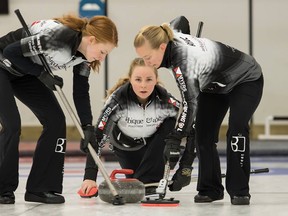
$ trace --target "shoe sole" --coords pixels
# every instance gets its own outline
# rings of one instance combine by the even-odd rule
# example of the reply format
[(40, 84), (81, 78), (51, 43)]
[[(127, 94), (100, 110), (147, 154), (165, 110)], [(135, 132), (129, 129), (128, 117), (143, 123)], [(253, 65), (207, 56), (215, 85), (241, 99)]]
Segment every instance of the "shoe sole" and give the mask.
[(222, 200), (225, 198), (223, 197), (222, 197), (218, 199), (213, 199), (209, 197), (205, 198), (207, 199), (202, 198), (204, 199), (194, 199), (194, 203), (210, 203), (216, 201)]
[(207, 200), (194, 200), (195, 203), (210, 203), (216, 201), (223, 200), (223, 198), (219, 199), (215, 199)]

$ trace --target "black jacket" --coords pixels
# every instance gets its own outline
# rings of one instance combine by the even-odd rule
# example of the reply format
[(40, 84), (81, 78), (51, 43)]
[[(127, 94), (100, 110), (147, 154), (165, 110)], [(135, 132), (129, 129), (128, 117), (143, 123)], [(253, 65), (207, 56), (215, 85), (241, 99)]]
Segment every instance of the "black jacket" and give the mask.
[(6, 35), (0, 38), (0, 52), (11, 62), (13, 67), (18, 71), (21, 76), (28, 74), (30, 75), (39, 76), (44, 69), (37, 55), (42, 54), (44, 55), (52, 71), (63, 69), (65, 70), (70, 67), (73, 67), (73, 97), (76, 109), (82, 125), (92, 124), (92, 116), (89, 92), (89, 84), (88, 80), (90, 72), (90, 68), (84, 56), (79, 52), (77, 50), (82, 38), (82, 34), (69, 28), (54, 20), (41, 20), (33, 23), (30, 27), (31, 37), (27, 37), (22, 28), (15, 31), (10, 32)]
[(160, 66), (171, 69), (177, 83), (182, 99), (183, 109), (179, 116), (175, 134), (179, 138), (184, 137), (189, 133), (194, 119), (197, 106), (197, 99), (199, 92), (206, 92), (214, 94), (227, 94), (236, 86), (244, 82), (253, 81), (259, 79), (262, 74), (262, 71), (260, 66), (253, 57), (242, 52), (228, 45), (205, 38), (198, 38), (187, 33), (189, 32), (189, 22), (185, 17), (181, 16), (171, 21), (170, 26), (174, 31), (174, 39), (168, 43), (163, 60)]

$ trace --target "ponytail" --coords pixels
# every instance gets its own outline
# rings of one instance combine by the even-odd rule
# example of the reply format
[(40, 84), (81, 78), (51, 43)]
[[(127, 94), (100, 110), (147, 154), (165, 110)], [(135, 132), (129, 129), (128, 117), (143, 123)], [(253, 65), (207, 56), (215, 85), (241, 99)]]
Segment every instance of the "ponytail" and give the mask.
[(173, 31), (169, 26), (169, 24), (165, 23), (164, 23), (160, 26), (147, 26), (142, 28), (136, 36), (134, 40), (134, 48), (141, 47), (145, 42), (146, 39), (150, 44), (152, 49), (158, 49), (162, 43), (166, 43), (167, 44), (168, 42), (173, 40), (174, 36)]

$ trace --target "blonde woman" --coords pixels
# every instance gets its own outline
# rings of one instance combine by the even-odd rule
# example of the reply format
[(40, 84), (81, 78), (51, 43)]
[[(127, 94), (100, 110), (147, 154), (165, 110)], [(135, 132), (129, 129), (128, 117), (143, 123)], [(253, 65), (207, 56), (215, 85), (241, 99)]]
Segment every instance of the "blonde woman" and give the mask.
[(253, 57), (225, 44), (205, 38), (198, 38), (189, 34), (189, 22), (185, 17), (181, 16), (172, 21), (170, 25), (166, 23), (159, 26), (144, 26), (135, 37), (134, 46), (139, 57), (143, 58), (146, 64), (157, 68), (164, 67), (172, 70), (182, 97), (183, 110), (180, 115), (176, 128), (170, 135), (164, 153), (166, 160), (177, 160), (181, 138), (185, 136), (192, 126), (193, 122), (196, 118), (195, 128), (196, 132), (196, 144), (200, 165), (197, 189), (199, 193), (193, 198), (196, 203), (212, 202), (223, 199), (224, 193), (224, 188), (222, 184), (220, 162), (217, 150), (218, 135), (221, 124), (229, 108), (230, 109), (227, 136), (227, 167), (226, 188), (230, 196), (232, 205), (249, 205), (251, 196), (249, 192), (250, 161), (249, 142), (249, 122), (261, 99), (263, 88), (263, 74), (260, 66)]
[[(159, 85), (157, 69), (147, 66), (141, 58), (137, 58), (132, 61), (127, 78), (120, 79), (112, 89), (108, 91), (108, 98), (96, 125), (96, 134), (99, 144), (108, 142), (107, 138), (110, 137), (109, 142), (112, 147), (114, 153), (123, 169), (131, 169), (135, 172), (131, 175), (127, 175), (128, 178), (135, 178), (145, 183), (151, 183), (158, 182), (163, 178), (164, 168), (163, 152), (165, 145), (165, 137), (174, 129), (179, 109), (179, 101)], [(176, 191), (189, 184), (191, 179), (192, 165), (195, 155), (184, 153), (181, 160), (179, 169), (173, 177), (173, 184), (169, 186), (170, 190)], [(84, 179), (80, 191), (81, 197), (86, 197), (97, 196), (97, 190), (91, 191), (92, 188), (96, 188), (97, 168), (89, 153), (87, 160)], [(193, 143), (189, 138), (184, 152), (194, 152)], [(146, 195), (155, 193), (156, 187), (146, 187)]]

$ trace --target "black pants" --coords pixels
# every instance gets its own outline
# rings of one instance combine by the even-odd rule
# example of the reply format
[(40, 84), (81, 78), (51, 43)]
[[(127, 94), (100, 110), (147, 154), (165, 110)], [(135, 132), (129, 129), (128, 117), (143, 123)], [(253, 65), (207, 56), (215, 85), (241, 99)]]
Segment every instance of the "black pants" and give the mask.
[(226, 95), (206, 93), (199, 93), (198, 109), (196, 117), (196, 144), (199, 160), (199, 176), (197, 189), (201, 195), (207, 195), (212, 198), (216, 198), (223, 194), (224, 188), (222, 185), (220, 163), (217, 148), (218, 137), (219, 129), (226, 114), (229, 108), (228, 130), (227, 133), (227, 159), (226, 182), (226, 189), (230, 196), (239, 195), (249, 195), (250, 160), (249, 133), (249, 122), (252, 116), (261, 100), (263, 87), (263, 76), (256, 81), (243, 83), (234, 88), (233, 91)]
[(66, 147), (66, 128), (65, 117), (62, 110), (57, 101), (53, 92), (43, 85), (36, 77), (32, 76), (14, 77), (6, 71), (0, 68), (0, 122), (2, 126), (0, 130), (0, 193), (8, 191), (15, 191), (18, 186), (18, 179), (19, 153), (18, 149), (21, 130), (21, 120), (14, 96), (18, 98), (23, 103), (33, 112), (43, 126), (43, 130), (36, 147), (34, 154), (32, 167), (28, 177), (26, 189), (33, 192), (38, 192), (53, 191), (58, 193), (62, 192), (63, 173), (64, 165), (64, 155)]
[(135, 178), (145, 183), (159, 182), (163, 178), (164, 170), (164, 166), (163, 153), (165, 145), (165, 141), (164, 140), (169, 133), (174, 129), (176, 123), (174, 118), (170, 118), (165, 120), (154, 135), (150, 138), (148, 140), (147, 144), (140, 149), (136, 151), (127, 151), (121, 150), (115, 147), (114, 148), (114, 152), (120, 164), (123, 169), (132, 169), (135, 173), (132, 175), (126, 175), (127, 178)]

